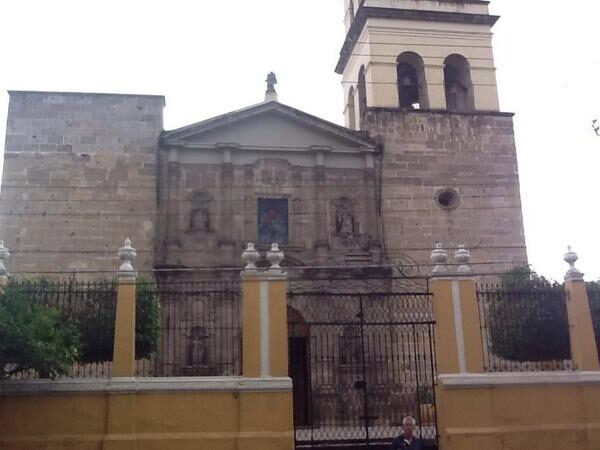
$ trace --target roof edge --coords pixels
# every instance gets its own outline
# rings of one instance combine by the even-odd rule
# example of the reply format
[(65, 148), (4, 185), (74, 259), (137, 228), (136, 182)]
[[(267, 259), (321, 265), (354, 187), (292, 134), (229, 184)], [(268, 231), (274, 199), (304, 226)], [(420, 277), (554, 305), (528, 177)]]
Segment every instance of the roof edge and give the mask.
[(165, 96), (158, 94), (141, 94), (121, 93), (89, 92), (65, 91), (48, 91), (26, 90), (8, 90), (6, 91), (9, 95), (20, 94), (34, 94), (51, 95), (84, 96), (112, 96), (135, 97), (140, 97), (157, 98), (165, 100)]

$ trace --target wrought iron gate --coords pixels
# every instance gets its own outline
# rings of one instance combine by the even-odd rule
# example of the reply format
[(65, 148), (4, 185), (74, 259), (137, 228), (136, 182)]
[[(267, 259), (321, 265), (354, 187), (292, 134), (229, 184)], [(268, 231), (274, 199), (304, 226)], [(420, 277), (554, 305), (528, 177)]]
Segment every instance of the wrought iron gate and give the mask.
[(294, 382), (294, 404), (295, 442), (297, 448), (355, 447), (384, 448), (400, 433), (402, 418), (407, 415), (415, 416), (421, 438), (433, 447), (436, 441), (435, 399), (433, 387), (435, 367), (434, 323), (432, 317), (430, 293), (426, 292), (402, 293), (347, 293), (291, 292), (288, 298), (288, 323), (289, 327), (290, 375)]

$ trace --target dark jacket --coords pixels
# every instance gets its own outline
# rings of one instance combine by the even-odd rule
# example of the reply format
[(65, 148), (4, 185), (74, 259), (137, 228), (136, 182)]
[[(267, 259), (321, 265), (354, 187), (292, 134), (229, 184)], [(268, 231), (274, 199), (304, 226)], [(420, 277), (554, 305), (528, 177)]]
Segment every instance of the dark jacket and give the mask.
[(396, 437), (393, 441), (391, 445), (391, 450), (421, 450), (422, 448), (420, 439), (414, 437), (409, 445), (406, 441), (405, 442), (403, 435)]

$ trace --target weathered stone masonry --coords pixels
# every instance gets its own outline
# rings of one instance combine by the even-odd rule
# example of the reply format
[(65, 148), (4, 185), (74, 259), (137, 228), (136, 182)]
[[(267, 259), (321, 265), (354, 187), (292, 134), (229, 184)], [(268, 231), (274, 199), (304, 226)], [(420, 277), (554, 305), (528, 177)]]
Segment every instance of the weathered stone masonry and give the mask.
[[(464, 114), (441, 111), (415, 111), (381, 108), (368, 108), (360, 126), (382, 145), (381, 173), (382, 181), (382, 216), (389, 256), (393, 259), (399, 252), (410, 255), (421, 264), (427, 264), (432, 243), (439, 239), (448, 249), (463, 244), (473, 250), (475, 269), (481, 272), (499, 272), (527, 261), (523, 227), (516, 152), (511, 114), (489, 112)], [(446, 190), (456, 193), (455, 204), (443, 208), (437, 200), (437, 195)]]
[(12, 91), (10, 95), (6, 140), (4, 173), (0, 206), (0, 227), (7, 246), (13, 251), (12, 270), (17, 271), (114, 270), (114, 252), (126, 236), (130, 236), (138, 249), (137, 267), (141, 270), (152, 269), (156, 216), (156, 155), (158, 140), (163, 128), (162, 116), (164, 97), (158, 96), (25, 92)]

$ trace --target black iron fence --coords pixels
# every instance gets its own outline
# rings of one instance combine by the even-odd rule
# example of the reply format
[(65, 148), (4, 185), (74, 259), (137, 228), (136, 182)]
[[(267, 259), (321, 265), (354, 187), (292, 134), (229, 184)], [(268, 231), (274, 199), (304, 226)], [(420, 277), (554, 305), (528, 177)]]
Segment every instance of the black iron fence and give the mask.
[(485, 370), (491, 372), (574, 370), (571, 355), (568, 319), (566, 305), (566, 293), (563, 286), (545, 286), (537, 287), (530, 285), (523, 287), (498, 284), (478, 284), (477, 291), (482, 335)]
[(595, 334), (599, 357), (600, 359), (600, 282), (593, 283), (587, 283), (587, 290), (591, 313)]
[(30, 280), (13, 280), (3, 291), (0, 302), (6, 322), (2, 326), (3, 349), (0, 353), (0, 370), (3, 376), (15, 379), (30, 379), (61, 376), (93, 378), (110, 376), (113, 345), (115, 310), (117, 293), (115, 283), (108, 281), (92, 282), (70, 279), (66, 281)]
[[(148, 280), (139, 280), (136, 284), (136, 376), (228, 376), (241, 374), (241, 301), (240, 284), (236, 281), (168, 282), (157, 283)], [(12, 281), (5, 289), (2, 299), (12, 299), (12, 303), (3, 301), (3, 305), (20, 305), (19, 315), (24, 315), (25, 320), (45, 321), (64, 334), (58, 343), (64, 348), (48, 345), (48, 349), (40, 348), (40, 352), (57, 352), (54, 356), (45, 359), (37, 357), (37, 366), (44, 366), (47, 360), (63, 361), (61, 370), (57, 372), (54, 365), (50, 370), (28, 368), (21, 357), (25, 352), (19, 350), (18, 341), (11, 349), (0, 353), (0, 368), (4, 377), (16, 379), (30, 379), (52, 377), (103, 378), (110, 376), (113, 356), (117, 286), (113, 281), (89, 282), (72, 279), (67, 281)], [(40, 333), (35, 327), (42, 327), (41, 332), (50, 333), (41, 323), (25, 327), (32, 333)], [(0, 331), (18, 333), (19, 322), (15, 319), (14, 324)], [(29, 344), (27, 352), (34, 353), (36, 349)]]
[(432, 316), (431, 296), (428, 292), (376, 292), (330, 293), (312, 290), (304, 292), (294, 291), (289, 293), (288, 308), (290, 374), (294, 382), (294, 415), (296, 447), (317, 447), (347, 445), (386, 446), (400, 433), (402, 418), (410, 414), (418, 419), (420, 436), (433, 444), (436, 440), (436, 423), (434, 390), (435, 366), (434, 322)]
[(159, 338), (155, 351), (143, 359), (138, 360), (137, 375), (156, 377), (167, 376), (241, 376), (241, 287), (239, 281), (201, 281), (199, 282), (159, 282), (156, 288), (156, 294), (160, 301), (160, 318), (157, 324)]

